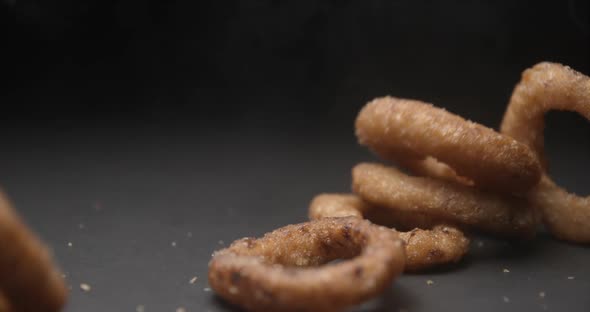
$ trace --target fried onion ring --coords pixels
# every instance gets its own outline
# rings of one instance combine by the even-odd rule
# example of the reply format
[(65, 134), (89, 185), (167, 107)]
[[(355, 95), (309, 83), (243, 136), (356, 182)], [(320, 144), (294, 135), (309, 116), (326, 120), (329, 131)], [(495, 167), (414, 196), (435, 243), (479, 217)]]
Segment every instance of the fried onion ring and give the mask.
[(409, 176), (392, 167), (387, 167), (379, 164), (363, 163), (353, 167), (353, 190), (364, 200), (373, 205), (387, 209), (426, 214), (434, 218), (438, 218), (459, 226), (507, 237), (531, 238), (535, 235), (537, 223), (534, 212), (529, 203), (524, 199), (508, 195), (502, 195), (483, 191), (457, 183), (425, 177), (417, 177)]
[[(384, 210), (394, 215), (386, 216), (391, 219), (395, 219), (405, 227), (413, 229), (408, 232), (400, 232), (400, 237), (404, 240), (406, 257), (405, 272), (423, 271), (434, 267), (459, 262), (468, 250), (469, 241), (460, 230), (446, 225), (442, 225), (426, 215), (408, 213), (404, 211), (397, 211), (389, 209)], [(312, 220), (326, 217), (349, 216), (360, 218), (374, 211), (384, 211), (377, 207), (373, 207), (354, 194), (320, 194), (313, 199), (309, 208), (309, 216)], [(375, 223), (379, 223), (381, 219), (368, 219)], [(430, 230), (417, 228), (433, 228)]]
[(458, 175), (472, 179), (476, 186), (509, 193), (517, 193), (531, 189), (540, 179), (541, 171), (539, 163), (531, 150), (525, 145), (482, 125), (472, 122), (430, 104), (414, 100), (385, 97), (370, 101), (359, 113), (355, 124), (357, 136), (360, 144), (365, 145), (382, 158), (396, 162), (412, 159), (419, 161), (431, 156), (450, 166)]
[[(403, 270), (405, 257), (403, 243), (396, 232), (384, 227), (378, 226), (359, 218), (350, 217), (346, 218), (326, 218), (299, 224), (289, 225), (268, 233), (261, 239), (247, 238), (237, 240), (228, 248), (215, 252), (209, 264), (209, 283), (216, 292), (228, 301), (253, 311), (337, 311), (351, 305), (357, 304), (379, 294)], [(325, 264), (335, 259), (349, 259), (333, 264)]]
[(4, 297), (5, 305), (11, 307), (13, 311), (25, 312), (44, 311), (51, 312), (60, 311), (65, 302), (66, 292), (64, 282), (54, 265), (49, 251), (27, 228), (21, 221), (4, 195), (0, 192), (0, 245), (3, 249), (0, 253), (0, 295)]
[[(500, 127), (502, 132), (527, 145), (534, 150), (546, 169), (547, 163), (544, 151), (544, 118), (546, 113), (551, 110), (562, 110), (575, 112), (590, 120), (590, 78), (566, 66), (554, 63), (542, 62), (523, 72), (522, 78), (515, 88)], [(583, 243), (590, 243), (590, 197), (581, 197), (569, 193), (554, 183), (545, 170), (542, 180), (536, 188), (530, 192), (530, 199), (541, 212), (544, 223), (550, 232), (558, 238), (569, 241)]]

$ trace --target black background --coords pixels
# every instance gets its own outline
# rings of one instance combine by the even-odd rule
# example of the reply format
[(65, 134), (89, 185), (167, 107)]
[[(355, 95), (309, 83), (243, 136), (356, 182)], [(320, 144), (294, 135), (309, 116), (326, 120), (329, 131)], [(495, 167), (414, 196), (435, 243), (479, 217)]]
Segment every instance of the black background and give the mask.
[[(134, 311), (137, 305), (145, 305), (146, 311), (172, 311), (182, 305), (189, 311), (221, 311), (229, 309), (206, 290), (206, 265), (211, 252), (239, 237), (260, 235), (284, 224), (305, 221), (308, 201), (319, 192), (348, 192), (351, 168), (357, 162), (374, 158), (356, 144), (352, 127), (355, 114), (371, 98), (388, 94), (427, 101), (497, 129), (512, 89), (523, 69), (545, 60), (563, 63), (589, 75), (590, 71), (590, 27), (587, 1), (281, 1), (211, 1), (67, 0), (59, 1), (5, 0), (0, 6), (2, 56), (0, 60), (1, 93), (0, 136), (3, 147), (0, 159), (3, 186), (27, 220), (53, 248), (73, 288), (68, 311)], [(518, 246), (488, 240), (481, 249), (475, 244), (473, 253), (462, 266), (447, 272), (403, 277), (386, 297), (362, 308), (367, 311), (428, 310), (577, 310), (589, 310), (590, 272), (584, 267), (590, 260), (587, 248), (556, 242), (543, 235), (534, 244)], [(546, 143), (555, 179), (572, 191), (588, 195), (587, 161), (590, 155), (590, 125), (573, 113), (549, 113)], [(78, 285), (84, 282), (94, 287), (89, 293), (80, 292)], [(426, 287), (425, 280), (435, 280), (435, 287)], [(187, 283), (192, 276), (198, 276), (196, 284)], [(544, 300), (537, 294), (546, 291)]]

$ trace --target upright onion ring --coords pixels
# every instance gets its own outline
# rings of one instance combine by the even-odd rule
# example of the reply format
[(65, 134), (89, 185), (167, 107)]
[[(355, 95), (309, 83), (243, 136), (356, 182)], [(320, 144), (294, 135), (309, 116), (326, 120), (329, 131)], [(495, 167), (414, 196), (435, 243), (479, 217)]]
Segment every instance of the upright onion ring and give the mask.
[[(377, 295), (403, 270), (405, 258), (403, 244), (397, 233), (390, 229), (372, 224), (368, 221), (352, 217), (346, 218), (326, 218), (299, 224), (286, 226), (267, 234), (261, 239), (246, 238), (236, 241), (228, 248), (215, 252), (209, 264), (209, 283), (216, 292), (228, 301), (254, 311), (337, 311)], [(320, 265), (342, 258), (347, 260), (334, 264)]]
[(45, 311), (49, 312), (60, 311), (65, 302), (66, 292), (63, 279), (55, 268), (49, 252), (45, 246), (28, 230), (14, 211), (5, 196), (0, 191), (0, 245), (3, 249), (0, 253), (0, 290), (6, 302), (14, 311), (23, 312), (32, 312)]
[[(542, 62), (524, 71), (521, 80), (516, 86), (509, 103), (501, 125), (501, 132), (527, 145), (534, 150), (546, 169), (547, 161), (544, 152), (544, 115), (551, 110), (562, 110), (575, 112), (590, 120), (590, 78), (566, 66), (554, 63)], [(552, 234), (561, 239), (574, 242), (585, 243), (590, 243), (590, 197), (580, 197), (569, 193), (555, 184), (545, 170), (542, 180), (536, 188), (530, 192), (530, 198), (536, 207), (540, 209), (545, 225)]]
[[(312, 220), (326, 217), (349, 216), (360, 218), (376, 211), (390, 212), (386, 219), (407, 228), (411, 228), (410, 232), (400, 232), (400, 237), (404, 240), (406, 257), (405, 272), (412, 272), (421, 271), (444, 265), (459, 262), (468, 251), (469, 241), (460, 230), (450, 226), (442, 225), (434, 219), (424, 215), (374, 207), (365, 202), (357, 196), (352, 194), (320, 194), (314, 198), (310, 204), (309, 215)], [(368, 218), (371, 222), (378, 223), (383, 219), (373, 218)], [(429, 230), (425, 228), (433, 228)]]
[(531, 189), (539, 181), (541, 171), (538, 161), (530, 149), (510, 137), (500, 134), (491, 129), (469, 121), (430, 104), (414, 100), (385, 97), (370, 101), (359, 113), (355, 124), (357, 137), (360, 143), (367, 146), (382, 158), (395, 161), (403, 161), (407, 159), (422, 160), (430, 156), (447, 164), (460, 175), (472, 179), (476, 186), (511, 193), (517, 193)]
[(472, 187), (453, 182), (424, 177), (415, 177), (409, 176), (392, 167), (388, 167), (378, 164), (362, 163), (353, 168), (353, 190), (364, 200), (373, 205), (387, 209), (421, 213), (459, 226), (507, 237), (531, 238), (535, 235), (537, 222), (534, 211), (526, 200), (508, 195), (502, 195), (478, 190)]

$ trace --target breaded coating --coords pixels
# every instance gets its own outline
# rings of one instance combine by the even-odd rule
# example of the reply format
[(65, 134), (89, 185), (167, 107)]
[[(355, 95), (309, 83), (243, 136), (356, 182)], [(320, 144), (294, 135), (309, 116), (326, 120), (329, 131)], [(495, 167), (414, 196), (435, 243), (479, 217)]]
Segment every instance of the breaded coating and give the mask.
[(415, 177), (409, 176), (392, 167), (387, 167), (379, 164), (363, 163), (353, 167), (353, 190), (364, 200), (373, 205), (389, 209), (411, 212), (419, 212), (467, 228), (506, 237), (530, 238), (535, 235), (536, 221), (534, 211), (526, 200), (508, 195), (502, 195), (483, 191), (457, 183), (425, 177)]
[[(544, 150), (544, 136), (545, 114), (552, 110), (576, 112), (590, 121), (590, 78), (566, 66), (554, 63), (542, 62), (523, 72), (521, 81), (517, 85), (514, 90), (501, 125), (501, 132), (525, 144), (535, 151), (543, 166), (547, 169), (547, 161)], [(550, 232), (555, 236), (564, 240), (581, 243), (590, 243), (590, 197), (581, 197), (569, 193), (555, 184), (545, 171), (540, 184), (531, 192), (529, 197), (541, 212), (544, 223)]]
[[(406, 263), (404, 271), (409, 272), (417, 272), (457, 262), (461, 260), (468, 250), (469, 246), (469, 240), (459, 229), (446, 225), (442, 225), (434, 219), (421, 214), (417, 214), (389, 209), (381, 209), (377, 207), (373, 207), (354, 194), (320, 194), (313, 199), (309, 208), (310, 219), (347, 215), (359, 218), (367, 217), (369, 212), (380, 212), (384, 215), (390, 212), (386, 217), (388, 223), (397, 223), (413, 230), (406, 232), (400, 232), (400, 236), (405, 242)], [(381, 224), (382, 219), (368, 217), (371, 222)]]
[[(349, 306), (360, 303), (381, 293), (403, 269), (405, 258), (403, 244), (396, 231), (372, 224), (368, 221), (353, 217), (325, 218), (304, 223), (286, 226), (266, 234), (261, 239), (247, 238), (237, 240), (228, 248), (215, 252), (209, 266), (209, 285), (223, 298), (250, 311), (339, 311)], [(337, 259), (346, 259), (336, 263), (326, 264)]]
[(476, 186), (506, 193), (519, 193), (530, 189), (539, 182), (541, 171), (540, 166), (532, 151), (525, 145), (482, 125), (470, 121), (427, 103), (415, 100), (384, 97), (369, 102), (358, 114), (355, 125), (359, 143), (368, 147), (380, 157), (397, 162), (408, 159), (423, 160), (426, 156), (431, 156), (448, 165), (461, 176), (466, 177), (474, 182)]
[(3, 193), (0, 193), (0, 245), (3, 249), (0, 253), (0, 290), (13, 311), (24, 312), (50, 312), (61, 311), (66, 299), (66, 289), (61, 275), (54, 265), (50, 252), (22, 222), (13, 209)]

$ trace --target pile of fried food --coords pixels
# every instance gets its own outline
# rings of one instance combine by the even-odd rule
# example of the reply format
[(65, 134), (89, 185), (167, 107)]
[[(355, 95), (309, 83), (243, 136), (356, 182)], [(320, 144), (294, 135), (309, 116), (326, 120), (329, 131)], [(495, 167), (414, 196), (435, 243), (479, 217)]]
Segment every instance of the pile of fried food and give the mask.
[(322, 194), (313, 199), (309, 208), (310, 222), (285, 226), (258, 239), (244, 238), (236, 241), (228, 248), (215, 252), (209, 265), (209, 283), (218, 294), (230, 302), (253, 311), (338, 311), (378, 295), (402, 272), (417, 272), (459, 261), (468, 251), (469, 241), (465, 233), (474, 231), (510, 239), (530, 239), (534, 237), (539, 224), (543, 223), (549, 232), (559, 239), (579, 243), (590, 243), (590, 199), (570, 194), (555, 184), (547, 174), (547, 161), (543, 151), (544, 114), (551, 110), (575, 111), (590, 120), (590, 78), (562, 65), (544, 62), (525, 70), (511, 97), (499, 132), (462, 118), (435, 106), (415, 100), (386, 97), (372, 100), (359, 112), (355, 125), (358, 141), (386, 161), (390, 161), (409, 171), (409, 175), (393, 167), (372, 163), (360, 163), (352, 169), (352, 188), (355, 194)]

